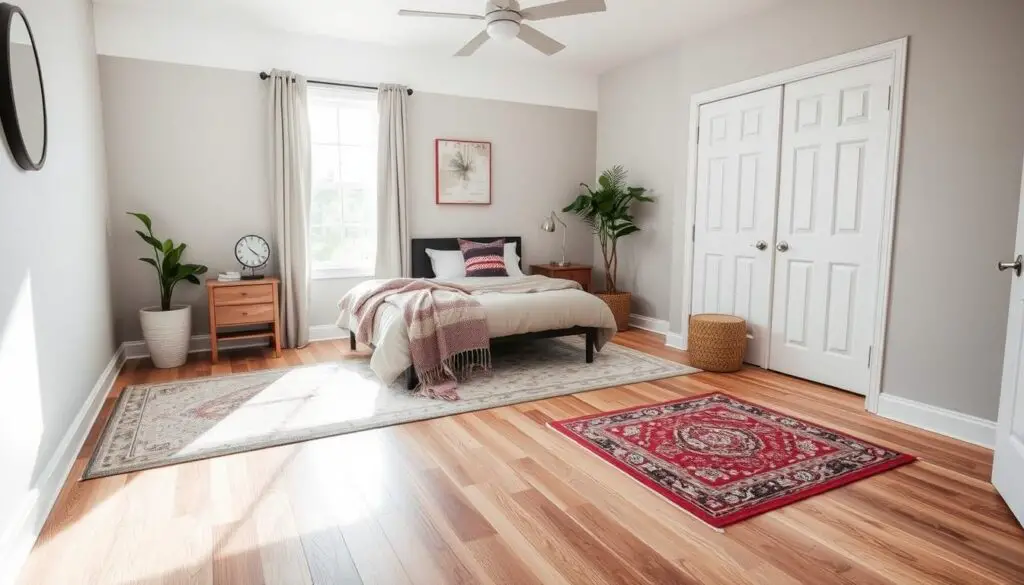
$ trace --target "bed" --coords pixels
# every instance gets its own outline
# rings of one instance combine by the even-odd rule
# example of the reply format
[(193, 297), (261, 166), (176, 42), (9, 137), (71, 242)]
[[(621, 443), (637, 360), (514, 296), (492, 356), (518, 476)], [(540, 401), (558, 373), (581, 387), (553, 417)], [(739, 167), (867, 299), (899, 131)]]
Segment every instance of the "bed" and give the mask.
[[(524, 294), (491, 293), (474, 295), (486, 312), (492, 345), (538, 339), (580, 335), (585, 339), (582, 359), (591, 364), (595, 353), (616, 333), (616, 324), (608, 307), (598, 298), (577, 288)], [(385, 304), (375, 315), (372, 348), (371, 369), (387, 384), (404, 375), (407, 387), (414, 388), (417, 382), (410, 360), (405, 325), (398, 311)], [(429, 238), (411, 240), (411, 275), (415, 278), (436, 278), (426, 250), (459, 250), (458, 238)], [(340, 327), (349, 330), (350, 344), (355, 350), (354, 319), (343, 311), (337, 322)], [(521, 237), (503, 237), (506, 243), (514, 244), (521, 269), (523, 253)], [(500, 285), (503, 277), (450, 280), (462, 284), (478, 284), (483, 280)], [(502, 236), (461, 238), (479, 242), (494, 241)]]

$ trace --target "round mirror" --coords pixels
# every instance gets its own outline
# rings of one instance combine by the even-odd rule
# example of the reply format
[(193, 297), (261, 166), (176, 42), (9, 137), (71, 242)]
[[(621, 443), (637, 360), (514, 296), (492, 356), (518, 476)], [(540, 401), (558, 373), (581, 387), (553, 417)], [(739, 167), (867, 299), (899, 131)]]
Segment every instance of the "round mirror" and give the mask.
[(47, 120), (42, 75), (31, 29), (27, 20), (20, 8), (6, 3), (0, 3), (0, 81), (6, 81), (0, 88), (0, 121), (10, 152), (19, 166), (26, 170), (39, 170), (43, 165), (47, 148)]

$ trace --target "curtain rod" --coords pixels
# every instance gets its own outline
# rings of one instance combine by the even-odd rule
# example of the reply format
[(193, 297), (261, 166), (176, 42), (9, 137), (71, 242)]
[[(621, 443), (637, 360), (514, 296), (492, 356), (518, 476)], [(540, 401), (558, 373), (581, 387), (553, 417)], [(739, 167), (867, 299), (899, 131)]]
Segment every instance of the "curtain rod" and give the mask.
[[(371, 90), (377, 91), (379, 89), (377, 86), (329, 81), (315, 80), (307, 80), (307, 83), (319, 85), (342, 87)], [(269, 79), (270, 75), (265, 72), (260, 72), (259, 75), (260, 79), (264, 80)], [(408, 95), (413, 95), (414, 91), (411, 88), (406, 90)]]

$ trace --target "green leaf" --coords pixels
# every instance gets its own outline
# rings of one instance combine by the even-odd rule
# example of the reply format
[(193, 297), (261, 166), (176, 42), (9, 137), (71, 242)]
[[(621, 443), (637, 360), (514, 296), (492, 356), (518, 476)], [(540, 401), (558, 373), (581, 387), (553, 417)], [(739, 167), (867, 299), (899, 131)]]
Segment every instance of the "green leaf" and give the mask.
[(140, 257), (139, 260), (147, 263), (153, 266), (153, 267), (159, 271), (160, 269), (157, 263), (154, 259), (146, 257)]
[(654, 198), (645, 195), (647, 189), (641, 188), (630, 188), (629, 194), (631, 198), (637, 201), (650, 202), (654, 202)]
[(609, 169), (603, 172), (602, 176), (607, 178), (608, 182), (618, 190), (625, 182), (627, 175), (627, 173), (622, 165), (616, 165)]
[(175, 247), (173, 242), (171, 239), (167, 239), (162, 243), (161, 247), (164, 254), (168, 254)]
[(162, 250), (162, 243), (155, 238), (151, 236), (146, 234), (139, 230), (136, 230), (136, 233), (148, 244), (158, 250)]
[(127, 214), (135, 217), (141, 221), (146, 227), (147, 231), (152, 232), (152, 224), (151, 220), (148, 215), (142, 213), (132, 212), (126, 212)]
[(614, 237), (617, 239), (633, 233), (641, 231), (640, 228), (632, 224), (630, 224), (625, 226), (618, 229), (615, 233)]
[(206, 266), (194, 264), (186, 264), (181, 266), (182, 270), (184, 271), (183, 274), (194, 274), (198, 275), (205, 274), (208, 270)]
[(588, 199), (587, 195), (580, 194), (572, 203), (562, 209), (563, 213), (573, 212), (574, 213), (578, 213), (586, 209)]
[(177, 249), (173, 249), (165, 255), (162, 264), (162, 269), (164, 273), (172, 277), (175, 276), (179, 266), (179, 256)]
[(200, 285), (201, 283), (199, 279), (194, 275), (189, 275), (185, 277), (185, 280), (191, 283), (196, 285)]

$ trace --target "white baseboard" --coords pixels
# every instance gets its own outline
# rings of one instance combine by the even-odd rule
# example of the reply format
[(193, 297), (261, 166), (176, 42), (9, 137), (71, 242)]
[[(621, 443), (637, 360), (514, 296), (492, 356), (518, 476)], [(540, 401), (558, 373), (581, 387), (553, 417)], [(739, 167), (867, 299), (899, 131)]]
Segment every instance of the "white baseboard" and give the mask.
[(91, 390), (88, 397), (78, 412), (40, 476), (35, 488), (27, 494), (19, 507), (20, 513), (0, 536), (0, 583), (5, 584), (14, 582), (38, 537), (47, 518), (102, 407), (104, 400), (110, 392), (125, 360), (125, 354), (122, 347), (117, 349)]
[[(346, 338), (348, 333), (334, 325), (316, 325), (309, 328), (310, 341), (319, 341)], [(121, 346), (125, 355), (125, 359), (149, 358), (149, 352), (144, 340), (123, 342)], [(219, 343), (219, 349), (227, 350), (257, 347), (267, 347), (268, 341), (264, 339), (243, 339), (241, 340), (224, 340)], [(210, 352), (210, 345), (209, 334), (193, 335), (190, 341), (189, 353)]]
[(332, 324), (326, 325), (317, 325), (309, 327), (309, 341), (322, 341), (348, 338), (348, 331)]
[(670, 326), (668, 321), (649, 317), (637, 314), (630, 314), (629, 319), (629, 323), (630, 327), (636, 328), (665, 335), (665, 345), (677, 349), (686, 350), (685, 341), (682, 335), (670, 331)]
[[(149, 351), (144, 340), (122, 342), (122, 347), (124, 351), (126, 359), (133, 359), (150, 357)], [(219, 343), (219, 348), (225, 350), (255, 347), (264, 347), (268, 345), (267, 339), (243, 339), (241, 340), (224, 340)], [(210, 344), (209, 335), (203, 334), (201, 335), (195, 335), (191, 337), (188, 353), (210, 352)]]
[(629, 326), (635, 328), (661, 334), (667, 333), (669, 329), (669, 325), (668, 321), (653, 318), (637, 314), (630, 314), (629, 319)]
[(685, 340), (681, 334), (669, 331), (665, 335), (665, 345), (677, 349), (686, 350)]
[(877, 415), (988, 448), (994, 448), (996, 436), (996, 422), (923, 403), (882, 392), (879, 396)]

